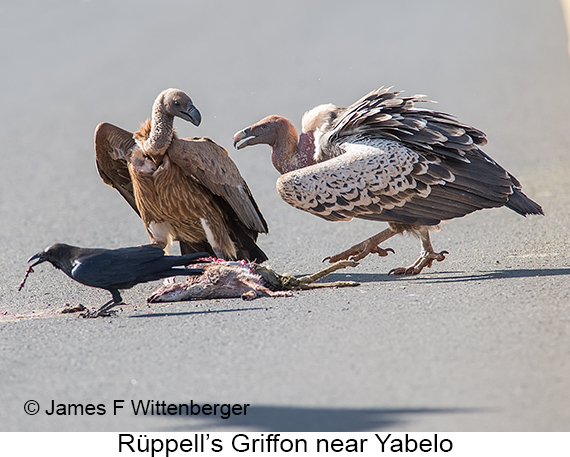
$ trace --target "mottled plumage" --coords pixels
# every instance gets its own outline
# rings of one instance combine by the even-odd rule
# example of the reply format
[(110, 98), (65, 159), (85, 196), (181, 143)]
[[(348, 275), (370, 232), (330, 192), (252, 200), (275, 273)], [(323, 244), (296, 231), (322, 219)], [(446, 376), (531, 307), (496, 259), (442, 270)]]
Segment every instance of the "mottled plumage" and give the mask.
[(262, 262), (268, 258), (255, 242), (259, 233), (267, 233), (267, 225), (245, 181), (226, 150), (208, 138), (177, 138), (173, 126), (174, 116), (181, 117), (198, 125), (201, 117), (189, 98), (184, 92), (174, 89), (170, 89), (160, 93), (153, 106), (152, 118), (141, 125), (140, 129), (133, 134), (107, 123), (100, 124), (95, 131), (95, 144), (97, 167), (104, 182), (116, 188), (142, 218), (151, 241), (163, 244), (168, 248), (174, 241), (180, 241), (182, 253), (205, 252), (228, 259), (247, 259)]
[[(332, 221), (350, 220), (354, 217), (390, 223), (388, 229), (340, 254), (330, 257), (331, 262), (351, 257), (358, 260), (372, 252), (388, 255), (378, 244), (396, 234), (409, 230), (422, 240), (423, 254), (412, 267), (396, 269), (394, 273), (416, 274), (435, 260), (443, 260), (446, 252), (434, 253), (429, 237), (429, 228), (437, 226), (441, 221), (463, 216), (479, 209), (506, 206), (522, 215), (543, 213), (541, 207), (523, 194), (519, 181), (479, 148), (487, 142), (484, 133), (459, 121), (447, 114), (415, 107), (415, 103), (424, 101), (421, 96), (402, 97), (398, 92), (380, 89), (370, 93), (347, 108), (339, 108), (331, 104), (318, 106), (303, 116), (301, 137), (297, 140), (297, 131), (287, 119), (277, 116), (270, 116), (236, 134), (233, 143), (238, 149), (252, 144), (265, 143), (273, 147), (273, 162), (282, 175), (277, 182), (277, 190), (285, 201), (295, 207)], [(299, 167), (299, 155), (307, 165)]]

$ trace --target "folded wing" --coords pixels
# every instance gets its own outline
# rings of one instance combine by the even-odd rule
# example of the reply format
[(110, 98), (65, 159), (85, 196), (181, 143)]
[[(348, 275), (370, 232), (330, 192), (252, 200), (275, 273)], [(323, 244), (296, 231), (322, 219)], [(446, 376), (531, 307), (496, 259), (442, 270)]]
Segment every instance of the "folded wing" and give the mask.
[(277, 186), (279, 194), (287, 203), (328, 220), (349, 220), (355, 217), (372, 220), (424, 225), (437, 225), (440, 221), (463, 216), (479, 209), (502, 206), (513, 192), (511, 180), (504, 170), (493, 166), (489, 172), (486, 161), (480, 160), (467, 163), (461, 160), (441, 160), (438, 156), (422, 154), (392, 140), (374, 140), (370, 138), (346, 137), (341, 145), (345, 153), (320, 163), (284, 174), (278, 179)]
[(233, 210), (241, 222), (250, 230), (261, 233), (268, 233), (267, 224), (260, 211), (246, 183), (235, 164), (229, 156), (226, 150), (208, 138), (174, 139), (168, 151), (170, 159), (181, 168), (189, 179), (193, 179), (227, 202)]
[(140, 214), (136, 204), (131, 177), (128, 169), (127, 162), (132, 150), (136, 145), (131, 132), (127, 131), (108, 123), (100, 123), (95, 130), (95, 153), (97, 169), (101, 178), (104, 182), (117, 190), (125, 199), (138, 215)]

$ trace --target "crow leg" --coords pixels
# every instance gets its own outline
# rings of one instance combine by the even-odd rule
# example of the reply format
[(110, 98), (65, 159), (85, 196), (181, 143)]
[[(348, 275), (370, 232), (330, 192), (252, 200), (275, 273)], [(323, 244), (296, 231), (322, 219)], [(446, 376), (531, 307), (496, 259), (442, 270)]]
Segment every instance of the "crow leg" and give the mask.
[(391, 228), (385, 230), (362, 242), (339, 254), (327, 257), (323, 261), (327, 260), (331, 263), (335, 263), (341, 260), (350, 260), (358, 262), (360, 260), (366, 257), (368, 254), (375, 253), (381, 256), (387, 256), (389, 251), (390, 252), (394, 253), (394, 250), (390, 248), (385, 249), (380, 248), (379, 244), (387, 240), (400, 232)]
[(111, 311), (112, 308), (117, 305), (123, 304), (122, 298), (118, 290), (110, 290), (113, 298), (107, 302), (97, 310), (93, 312), (88, 310), (80, 315), (82, 317), (91, 318), (112, 316), (116, 311)]
[(447, 251), (442, 251), (438, 253), (435, 252), (431, 243), (428, 228), (422, 228), (418, 232), (422, 245), (422, 251), (420, 257), (410, 267), (402, 267), (391, 270), (388, 274), (401, 275), (417, 275), (426, 267), (431, 268), (434, 260), (443, 261), (448, 253)]

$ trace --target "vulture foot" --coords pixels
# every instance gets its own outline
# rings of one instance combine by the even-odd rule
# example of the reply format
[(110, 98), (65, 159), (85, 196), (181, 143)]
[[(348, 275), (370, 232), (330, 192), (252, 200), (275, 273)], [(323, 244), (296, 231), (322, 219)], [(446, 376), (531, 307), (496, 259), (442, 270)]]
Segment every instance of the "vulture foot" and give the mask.
[(445, 255), (449, 253), (446, 251), (442, 251), (438, 253), (431, 251), (433, 252), (425, 252), (418, 258), (414, 264), (408, 267), (403, 267), (392, 269), (388, 274), (401, 275), (417, 275), (426, 267), (431, 268), (434, 260), (441, 261), (445, 260)]
[(370, 240), (366, 240), (339, 254), (327, 257), (322, 261), (324, 262), (328, 260), (331, 263), (335, 263), (342, 260), (349, 260), (357, 262), (364, 258), (371, 253), (375, 253), (382, 257), (387, 256), (389, 252), (395, 253), (395, 251), (391, 248), (384, 249), (376, 244), (370, 242)]

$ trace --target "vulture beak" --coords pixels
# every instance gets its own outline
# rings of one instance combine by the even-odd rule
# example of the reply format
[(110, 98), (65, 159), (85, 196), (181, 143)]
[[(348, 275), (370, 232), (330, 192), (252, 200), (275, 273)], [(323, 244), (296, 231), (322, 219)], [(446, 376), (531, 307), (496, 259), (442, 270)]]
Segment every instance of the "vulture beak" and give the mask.
[(238, 150), (250, 145), (251, 140), (255, 139), (256, 137), (250, 134), (251, 130), (249, 127), (236, 133), (233, 138), (233, 144), (234, 148), (238, 149)]
[(193, 105), (194, 104), (189, 103), (186, 110), (180, 112), (180, 116), (184, 119), (190, 122), (195, 126), (199, 126), (201, 122), (201, 115), (197, 108)]
[(29, 267), (33, 267), (48, 260), (47, 256), (44, 250), (41, 252), (36, 254), (31, 257), (27, 260), (28, 263), (32, 261), (37, 259), (38, 260)]

